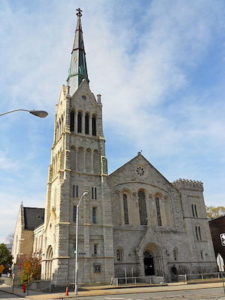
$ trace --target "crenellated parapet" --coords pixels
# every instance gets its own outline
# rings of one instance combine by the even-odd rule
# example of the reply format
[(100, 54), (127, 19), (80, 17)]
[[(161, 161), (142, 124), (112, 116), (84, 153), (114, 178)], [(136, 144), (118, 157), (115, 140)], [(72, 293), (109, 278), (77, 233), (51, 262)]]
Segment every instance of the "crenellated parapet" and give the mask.
[(171, 183), (179, 190), (191, 190), (203, 192), (204, 188), (203, 187), (203, 183), (200, 181), (191, 180), (185, 179), (179, 179)]

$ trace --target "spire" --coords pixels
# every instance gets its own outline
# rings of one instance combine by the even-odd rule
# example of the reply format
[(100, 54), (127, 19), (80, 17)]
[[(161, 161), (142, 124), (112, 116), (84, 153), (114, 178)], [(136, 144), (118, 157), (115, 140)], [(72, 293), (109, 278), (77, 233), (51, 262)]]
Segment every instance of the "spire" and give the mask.
[(71, 60), (67, 82), (70, 87), (70, 95), (73, 95), (83, 79), (85, 79), (89, 81), (88, 77), (86, 60), (86, 56), (84, 46), (82, 27), (81, 22), (82, 11), (79, 7), (76, 14), (77, 16), (77, 24), (76, 28), (75, 35), (72, 52), (71, 53)]

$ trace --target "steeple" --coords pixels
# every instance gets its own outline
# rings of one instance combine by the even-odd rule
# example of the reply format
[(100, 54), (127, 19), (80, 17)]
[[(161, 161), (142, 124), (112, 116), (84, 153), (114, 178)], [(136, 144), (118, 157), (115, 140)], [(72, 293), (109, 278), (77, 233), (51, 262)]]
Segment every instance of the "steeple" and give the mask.
[(88, 76), (86, 60), (86, 56), (84, 46), (82, 27), (81, 22), (82, 11), (79, 7), (76, 14), (77, 16), (77, 24), (76, 28), (75, 35), (72, 52), (71, 53), (71, 60), (68, 77), (67, 82), (70, 87), (70, 95), (72, 96), (80, 84), (83, 79), (85, 79), (89, 82)]

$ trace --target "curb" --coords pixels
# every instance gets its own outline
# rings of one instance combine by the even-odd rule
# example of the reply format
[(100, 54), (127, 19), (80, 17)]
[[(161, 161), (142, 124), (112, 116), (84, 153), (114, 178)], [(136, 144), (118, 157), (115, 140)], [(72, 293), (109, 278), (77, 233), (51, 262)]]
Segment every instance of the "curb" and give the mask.
[(18, 294), (18, 293), (6, 290), (4, 290), (0, 288), (0, 292), (1, 291), (8, 294), (15, 295), (19, 297), (24, 298), (27, 296), (25, 294), (25, 297), (20, 294)]

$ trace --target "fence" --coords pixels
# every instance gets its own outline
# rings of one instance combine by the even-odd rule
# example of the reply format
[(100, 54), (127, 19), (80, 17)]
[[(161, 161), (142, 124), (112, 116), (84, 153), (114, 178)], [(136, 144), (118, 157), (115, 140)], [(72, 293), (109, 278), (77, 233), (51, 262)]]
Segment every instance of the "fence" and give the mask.
[(111, 284), (114, 285), (133, 284), (131, 285), (146, 284), (163, 284), (164, 282), (164, 277), (162, 276), (143, 276), (141, 277), (126, 277), (112, 278), (111, 280)]

